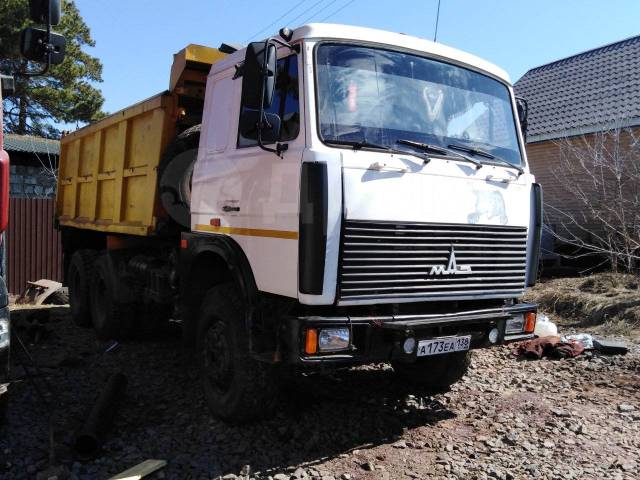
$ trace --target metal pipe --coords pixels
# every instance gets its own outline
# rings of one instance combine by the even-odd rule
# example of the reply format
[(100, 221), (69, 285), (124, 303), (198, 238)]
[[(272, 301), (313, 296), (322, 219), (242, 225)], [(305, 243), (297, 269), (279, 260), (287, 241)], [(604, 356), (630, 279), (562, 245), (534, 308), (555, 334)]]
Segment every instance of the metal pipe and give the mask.
[(116, 373), (109, 376), (104, 388), (92, 408), (87, 418), (76, 437), (74, 446), (75, 450), (81, 457), (86, 458), (92, 457), (96, 453), (100, 447), (105, 435), (111, 427), (121, 399), (124, 394), (127, 384), (127, 377), (121, 373)]

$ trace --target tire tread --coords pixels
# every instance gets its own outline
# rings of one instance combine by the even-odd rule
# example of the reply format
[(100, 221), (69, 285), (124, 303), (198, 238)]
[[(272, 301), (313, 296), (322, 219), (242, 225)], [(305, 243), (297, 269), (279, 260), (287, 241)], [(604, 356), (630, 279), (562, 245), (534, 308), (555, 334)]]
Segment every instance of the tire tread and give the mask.
[(280, 391), (276, 376), (277, 372), (273, 365), (261, 362), (252, 358), (249, 352), (248, 336), (245, 332), (244, 323), (244, 314), (245, 307), (237, 289), (231, 284), (221, 284), (210, 289), (203, 300), (200, 313), (198, 329), (198, 344), (200, 349), (206, 318), (213, 313), (229, 322), (233, 322), (233, 331), (238, 349), (235, 353), (235, 367), (240, 373), (241, 379), (234, 379), (234, 384), (237, 388), (233, 395), (235, 399), (233, 404), (221, 406), (205, 392), (208, 404), (213, 414), (229, 422), (239, 424), (268, 417), (273, 413), (280, 400)]

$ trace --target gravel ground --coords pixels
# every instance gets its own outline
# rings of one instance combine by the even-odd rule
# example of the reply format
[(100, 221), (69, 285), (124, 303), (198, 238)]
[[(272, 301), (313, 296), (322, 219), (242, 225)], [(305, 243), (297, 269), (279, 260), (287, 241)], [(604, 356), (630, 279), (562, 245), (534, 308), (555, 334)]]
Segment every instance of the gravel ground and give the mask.
[[(382, 365), (301, 379), (289, 392), (289, 400), (275, 418), (250, 426), (232, 427), (210, 417), (196, 381), (185, 366), (180, 353), (178, 328), (157, 339), (123, 344), (106, 354), (107, 345), (97, 342), (92, 332), (72, 325), (64, 308), (55, 308), (38, 318), (29, 309), (14, 313), (14, 319), (40, 368), (35, 380), (40, 390), (53, 389), (44, 395), (55, 408), (53, 417), (58, 478), (104, 479), (149, 458), (167, 459), (167, 468), (147, 478), (192, 479), (247, 478), (283, 480), (311, 478), (352, 480), (445, 478), (640, 479), (640, 344), (630, 340), (631, 352), (625, 356), (605, 357), (587, 354), (572, 360), (519, 361), (509, 346), (474, 352), (470, 374), (445, 395), (424, 396), (397, 381), (389, 366)], [(11, 409), (7, 425), (0, 427), (0, 479), (44, 478), (49, 464), (47, 410), (32, 384), (26, 380), (16, 347), (13, 357), (15, 381), (12, 385)], [(70, 449), (72, 436), (110, 372), (123, 370), (130, 380), (117, 419), (98, 457), (86, 462), (74, 457)]]

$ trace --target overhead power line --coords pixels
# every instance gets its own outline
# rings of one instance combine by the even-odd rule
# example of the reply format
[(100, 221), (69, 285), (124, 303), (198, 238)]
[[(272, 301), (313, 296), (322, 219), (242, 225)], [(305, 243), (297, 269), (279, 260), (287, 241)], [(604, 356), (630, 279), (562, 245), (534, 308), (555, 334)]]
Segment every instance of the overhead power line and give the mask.
[(329, 18), (339, 13), (350, 5), (356, 1), (357, 0), (351, 0), (336, 10), (332, 13), (326, 16), (319, 20), (319, 22), (323, 22)]
[(318, 5), (324, 1), (325, 0), (319, 0), (310, 7), (297, 16), (293, 19), (290, 20), (289, 23), (292, 27), (295, 27), (294, 22), (295, 22), (317, 6)]
[[(293, 8), (281, 15), (259, 31), (247, 39), (246, 42), (247, 42), (265, 32), (292, 13), (309, 0), (300, 0)], [(318, 0), (295, 16), (295, 17), (286, 21), (284, 25), (289, 25), (295, 27), (295, 22), (302, 18), (307, 14), (312, 11), (326, 0)], [(316, 11), (304, 19), (301, 23), (304, 24), (324, 12), (340, 0), (331, 0)], [(319, 20), (319, 22), (323, 22), (339, 13), (355, 2), (357, 0), (350, 0), (335, 10)]]
[[(262, 29), (246, 39), (245, 42), (247, 42), (268, 30), (288, 15), (290, 14), (303, 4), (309, 0), (300, 0), (294, 7), (288, 10), (283, 14), (274, 20), (272, 22)], [(303, 14), (307, 12), (309, 10), (304, 10)]]
[(317, 11), (311, 15), (301, 22), (301, 24), (305, 24), (318, 15), (326, 10), (338, 1), (339, 0), (332, 0), (327, 4), (323, 6)]

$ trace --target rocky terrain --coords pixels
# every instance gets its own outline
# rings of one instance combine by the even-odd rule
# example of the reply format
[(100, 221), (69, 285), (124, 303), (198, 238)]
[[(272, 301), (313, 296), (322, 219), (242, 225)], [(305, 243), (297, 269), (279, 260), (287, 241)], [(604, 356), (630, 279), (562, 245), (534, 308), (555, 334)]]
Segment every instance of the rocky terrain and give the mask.
[[(178, 328), (158, 339), (122, 344), (108, 351), (110, 345), (97, 342), (92, 332), (72, 325), (63, 307), (39, 316), (27, 310), (15, 313), (14, 323), (28, 344), (38, 369), (24, 369), (25, 357), (14, 347), (11, 410), (7, 425), (0, 426), (0, 479), (50, 478), (44, 471), (57, 472), (57, 478), (105, 479), (148, 458), (165, 459), (168, 466), (147, 478), (192, 479), (351, 479), (355, 480), (448, 478), (455, 479), (586, 479), (640, 479), (640, 344), (627, 337), (631, 350), (627, 355), (607, 357), (588, 353), (575, 359), (530, 361), (518, 359), (511, 346), (474, 352), (470, 374), (446, 394), (428, 396), (398, 382), (389, 366), (383, 365), (300, 379), (288, 392), (289, 399), (275, 418), (252, 425), (233, 428), (209, 416), (197, 382), (181, 358)], [(98, 457), (86, 460), (75, 457), (71, 449), (74, 433), (110, 373), (121, 370), (128, 376), (128, 387), (114, 425)], [(55, 441), (54, 470), (49, 470), (48, 418), (51, 410)]]

